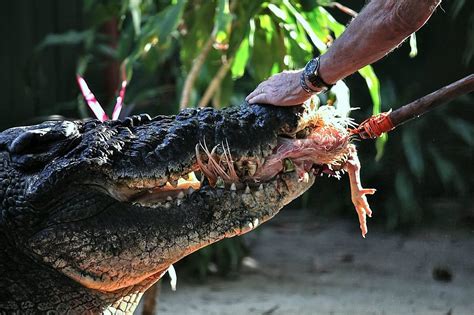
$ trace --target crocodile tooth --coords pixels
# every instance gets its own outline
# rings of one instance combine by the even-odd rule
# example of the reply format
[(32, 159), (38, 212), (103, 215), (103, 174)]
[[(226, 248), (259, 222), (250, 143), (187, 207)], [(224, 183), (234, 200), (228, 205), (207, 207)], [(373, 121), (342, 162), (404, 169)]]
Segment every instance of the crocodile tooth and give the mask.
[(245, 189), (245, 193), (248, 194), (252, 193), (251, 192), (249, 186), (247, 185)]
[(187, 191), (188, 195), (191, 195), (195, 190), (191, 187), (189, 187)]
[(172, 201), (174, 199), (170, 196), (167, 196), (166, 200), (168, 201)]
[(220, 177), (218, 177), (216, 183), (216, 187), (219, 188), (225, 188), (225, 184), (224, 180)]
[(183, 202), (183, 200), (182, 199), (178, 199), (177, 202), (177, 206), (180, 206)]
[(232, 191), (236, 191), (236, 187), (235, 183), (232, 183), (230, 187), (231, 192)]
[(247, 167), (249, 176), (253, 176), (256, 172), (257, 168), (257, 164), (256, 166), (255, 162), (249, 160), (247, 164)]
[(255, 229), (257, 227), (259, 223), (259, 219), (257, 218), (253, 221), (253, 225)]
[(175, 188), (177, 187), (178, 181), (178, 180), (170, 178), (169, 177), (169, 181), (167, 182), (171, 183), (169, 184)]
[(248, 225), (250, 229), (254, 229), (252, 228), (254, 227), (252, 222), (249, 222)]
[(263, 191), (264, 187), (263, 189), (263, 184), (260, 184), (258, 189), (260, 190), (258, 191)]
[(165, 208), (167, 209), (171, 208), (171, 203), (170, 202), (166, 202), (164, 205)]
[(303, 181), (304, 183), (308, 183), (309, 181), (309, 176), (308, 172), (305, 172), (303, 176), (302, 182)]
[(183, 190), (182, 192), (181, 190), (177, 196), (178, 199), (181, 199), (185, 197)]

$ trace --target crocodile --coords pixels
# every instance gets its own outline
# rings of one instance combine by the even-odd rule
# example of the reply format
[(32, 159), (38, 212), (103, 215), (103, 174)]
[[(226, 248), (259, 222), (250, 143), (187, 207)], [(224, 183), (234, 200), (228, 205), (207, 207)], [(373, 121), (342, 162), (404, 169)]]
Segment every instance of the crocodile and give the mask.
[(339, 172), (348, 171), (351, 178), (352, 196), (358, 210), (364, 233), (366, 214), (371, 214), (365, 195), (374, 192), (360, 187), (358, 161), (346, 127), (347, 122), (328, 110), (316, 109), (313, 103), (294, 107), (281, 107), (245, 104), (216, 111), (211, 108), (187, 109), (174, 116), (157, 116), (153, 118), (144, 114), (114, 121), (49, 121), (36, 125), (11, 128), (0, 133), (0, 313), (97, 314), (132, 314), (145, 290), (161, 278), (171, 265), (192, 252), (220, 240), (249, 232), (278, 213), (280, 209), (308, 189), (319, 175), (326, 173), (339, 176)]

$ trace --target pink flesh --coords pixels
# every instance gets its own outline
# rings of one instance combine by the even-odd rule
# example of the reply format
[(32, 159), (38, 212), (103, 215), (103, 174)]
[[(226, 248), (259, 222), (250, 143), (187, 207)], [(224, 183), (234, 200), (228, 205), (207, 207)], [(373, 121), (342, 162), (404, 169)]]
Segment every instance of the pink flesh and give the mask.
[(314, 133), (304, 139), (294, 139), (280, 138), (277, 147), (272, 155), (266, 158), (264, 165), (260, 167), (255, 175), (255, 179), (261, 181), (265, 181), (274, 177), (278, 174), (283, 171), (283, 160), (288, 158), (292, 161), (299, 176), (300, 180), (303, 180), (306, 172), (310, 171), (313, 165), (321, 165), (325, 167), (339, 161), (345, 156), (347, 157), (341, 166), (349, 175), (351, 191), (351, 199), (358, 215), (361, 231), (364, 238), (367, 233), (367, 227), (366, 216), (371, 217), (372, 213), (366, 197), (366, 195), (374, 194), (376, 190), (363, 188), (361, 184), (360, 173), (361, 166), (357, 154), (355, 147), (349, 143), (349, 137), (333, 130), (322, 132), (320, 129), (318, 133)]
[(343, 158), (344, 154), (348, 152), (349, 138), (346, 134), (342, 134), (333, 128), (320, 128), (318, 132), (314, 132), (304, 139), (297, 139), (279, 138), (277, 146), (273, 154), (267, 157), (263, 166), (261, 166), (255, 175), (255, 178), (260, 181), (265, 181), (271, 179), (283, 170), (283, 165), (282, 161), (287, 158), (291, 160), (295, 166), (296, 170), (299, 174), (309, 171), (313, 164), (318, 165), (332, 164)]

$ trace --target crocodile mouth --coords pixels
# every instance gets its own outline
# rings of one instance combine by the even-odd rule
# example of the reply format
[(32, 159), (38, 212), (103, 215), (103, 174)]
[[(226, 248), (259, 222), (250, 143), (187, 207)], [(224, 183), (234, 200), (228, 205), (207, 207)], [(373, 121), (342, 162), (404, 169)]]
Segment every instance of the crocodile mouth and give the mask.
[[(261, 190), (268, 183), (281, 181), (285, 177), (285, 185), (279, 185), (289, 190), (288, 178), (294, 181), (308, 183), (313, 181), (315, 175), (327, 174), (331, 176), (339, 177), (339, 172), (344, 172), (343, 166), (350, 153), (350, 134), (347, 128), (350, 123), (347, 118), (341, 118), (333, 107), (325, 106), (317, 108), (306, 105), (305, 110), (301, 115), (298, 126), (295, 130), (279, 132), (276, 144), (260, 156), (251, 156), (232, 154), (232, 146), (226, 141), (209, 149), (205, 140), (195, 145), (195, 157), (192, 164), (187, 167), (185, 172), (171, 174), (168, 178), (128, 180), (115, 187), (111, 193), (117, 199), (149, 207), (171, 206), (173, 202), (177, 202), (194, 193), (204, 189), (225, 190), (243, 194)], [(297, 176), (284, 176), (290, 173)]]

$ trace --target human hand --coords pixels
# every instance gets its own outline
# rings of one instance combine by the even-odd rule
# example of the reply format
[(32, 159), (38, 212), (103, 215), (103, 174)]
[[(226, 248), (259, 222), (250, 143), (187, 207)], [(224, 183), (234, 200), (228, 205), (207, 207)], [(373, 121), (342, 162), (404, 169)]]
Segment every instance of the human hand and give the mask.
[(313, 95), (303, 89), (300, 84), (300, 78), (303, 70), (299, 70), (297, 71), (286, 71), (274, 75), (259, 84), (255, 90), (246, 97), (246, 101), (251, 104), (254, 103), (260, 103), (284, 106), (289, 106), (302, 104)]

